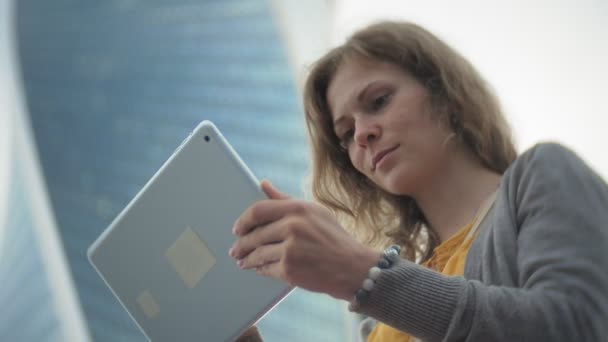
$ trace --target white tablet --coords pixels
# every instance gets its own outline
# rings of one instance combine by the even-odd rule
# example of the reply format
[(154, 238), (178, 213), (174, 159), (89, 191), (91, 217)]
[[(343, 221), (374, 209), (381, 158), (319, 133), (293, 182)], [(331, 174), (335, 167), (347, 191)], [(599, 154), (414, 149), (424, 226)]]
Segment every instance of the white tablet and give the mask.
[(153, 341), (232, 341), (258, 320), (290, 292), (292, 288), (282, 282), (239, 269), (227, 252), (237, 238), (231, 232), (233, 224), (239, 215), (254, 202), (266, 198), (257, 180), (212, 123), (205, 120), (191, 133), (157, 172), (87, 251), (91, 263), (146, 336)]

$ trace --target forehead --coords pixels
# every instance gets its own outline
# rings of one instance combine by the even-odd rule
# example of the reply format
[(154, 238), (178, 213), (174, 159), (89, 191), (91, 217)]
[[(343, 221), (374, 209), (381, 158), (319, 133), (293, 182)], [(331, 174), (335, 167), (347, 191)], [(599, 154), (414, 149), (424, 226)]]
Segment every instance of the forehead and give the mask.
[(380, 80), (389, 80), (401, 77), (406, 73), (401, 68), (392, 63), (356, 56), (351, 56), (343, 61), (338, 68), (329, 84), (326, 95), (327, 101), (330, 108), (332, 118), (335, 119), (345, 107), (354, 102), (359, 94), (366, 86), (372, 82)]

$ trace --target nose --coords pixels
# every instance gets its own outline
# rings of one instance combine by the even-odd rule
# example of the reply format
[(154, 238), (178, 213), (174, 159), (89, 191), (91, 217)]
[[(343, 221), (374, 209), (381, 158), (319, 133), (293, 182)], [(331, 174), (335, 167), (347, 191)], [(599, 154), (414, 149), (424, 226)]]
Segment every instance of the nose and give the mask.
[(376, 140), (380, 137), (381, 131), (379, 125), (372, 120), (357, 120), (355, 127), (355, 132), (353, 138), (356, 144), (365, 147), (369, 146), (372, 142)]

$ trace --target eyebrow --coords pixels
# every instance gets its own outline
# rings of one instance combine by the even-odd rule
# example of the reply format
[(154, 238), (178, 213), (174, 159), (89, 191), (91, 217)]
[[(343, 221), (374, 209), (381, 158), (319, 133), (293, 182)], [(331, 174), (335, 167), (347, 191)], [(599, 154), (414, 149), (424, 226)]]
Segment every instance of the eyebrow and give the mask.
[[(357, 102), (362, 102), (363, 97), (366, 92), (374, 85), (381, 82), (381, 81), (376, 80), (369, 83), (357, 94)], [(335, 120), (334, 119), (333, 123), (334, 131), (336, 126), (346, 119), (346, 115), (342, 115)]]

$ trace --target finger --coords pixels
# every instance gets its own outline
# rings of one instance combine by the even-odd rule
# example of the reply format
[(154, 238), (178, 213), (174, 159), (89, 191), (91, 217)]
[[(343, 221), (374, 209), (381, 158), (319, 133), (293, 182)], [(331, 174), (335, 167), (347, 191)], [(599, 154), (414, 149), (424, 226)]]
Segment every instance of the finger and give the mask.
[(280, 261), (282, 253), (282, 247), (280, 243), (274, 243), (276, 244), (264, 245), (257, 248), (244, 258), (239, 260), (237, 263), (238, 266), (243, 269), (249, 269), (263, 267), (268, 264), (276, 263), (276, 262)]
[(268, 198), (273, 199), (288, 199), (291, 197), (290, 196), (286, 194), (279, 191), (271, 182), (267, 180), (262, 180), (261, 185), (262, 189), (268, 197)]
[(280, 280), (284, 280), (282, 277), (281, 264), (280, 262), (276, 262), (274, 263), (269, 263), (262, 266), (256, 268), (256, 270), (257, 274), (265, 276), (274, 278)]
[(281, 219), (263, 226), (259, 226), (254, 230), (238, 239), (232, 247), (229, 254), (236, 259), (241, 259), (245, 257), (254, 250), (264, 245), (282, 242), (285, 238), (287, 233), (285, 227), (287, 226), (285, 220), (287, 219)]
[(282, 200), (278, 201), (269, 199), (256, 202), (246, 209), (234, 223), (233, 231), (236, 235), (243, 236), (259, 226), (263, 226), (264, 225), (282, 218), (291, 211), (299, 209), (297, 207), (304, 205), (295, 200)]

